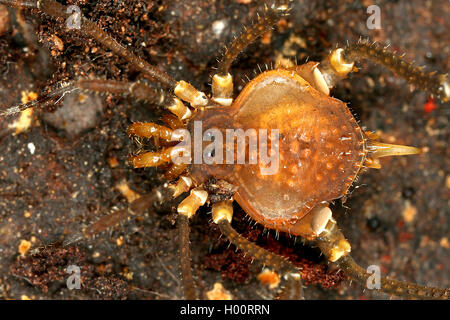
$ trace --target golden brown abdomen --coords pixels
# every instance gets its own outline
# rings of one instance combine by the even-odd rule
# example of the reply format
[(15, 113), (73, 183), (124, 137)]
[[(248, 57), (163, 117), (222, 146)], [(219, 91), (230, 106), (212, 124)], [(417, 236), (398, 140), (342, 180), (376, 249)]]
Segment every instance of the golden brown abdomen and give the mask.
[(299, 76), (288, 70), (277, 70), (264, 73), (248, 84), (235, 103), (235, 107), (239, 108), (234, 118), (234, 127), (245, 129), (279, 129), (279, 163), (277, 173), (265, 175), (261, 174), (261, 163), (254, 165), (234, 165), (234, 178), (239, 187), (235, 199), (252, 218), (268, 227), (296, 222), (320, 202), (333, 200), (344, 195), (356, 176), (364, 157), (362, 132), (355, 120), (344, 103), (318, 92)]

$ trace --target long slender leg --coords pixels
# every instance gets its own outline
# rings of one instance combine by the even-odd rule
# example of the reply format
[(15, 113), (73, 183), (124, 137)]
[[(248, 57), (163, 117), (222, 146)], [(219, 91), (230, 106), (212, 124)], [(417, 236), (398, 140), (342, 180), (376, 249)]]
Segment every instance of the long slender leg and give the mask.
[(301, 284), (301, 279), (300, 270), (286, 259), (262, 248), (249, 241), (236, 232), (231, 225), (233, 211), (232, 204), (232, 200), (227, 200), (221, 202), (215, 203), (212, 208), (212, 219), (219, 227), (222, 233), (226, 236), (228, 240), (245, 253), (260, 261), (285, 277), (288, 282), (287, 291), (281, 295), (281, 298), (287, 298), (289, 291), (292, 291), (293, 287), (299, 287), (300, 295), (303, 296)]
[(184, 295), (187, 300), (197, 300), (197, 295), (192, 274), (191, 263), (190, 243), (189, 236), (190, 232), (189, 227), (189, 218), (185, 215), (179, 213), (177, 222), (178, 224), (178, 234), (180, 245), (179, 251), (180, 257), (180, 263), (182, 279), (183, 283)]
[(75, 232), (69, 235), (63, 242), (64, 245), (70, 245), (84, 239), (89, 239), (98, 234), (123, 222), (131, 216), (136, 216), (143, 215), (147, 209), (156, 203), (163, 203), (169, 200), (173, 197), (173, 191), (170, 189), (163, 186), (160, 186), (155, 188), (147, 194), (140, 197), (129, 204), (128, 208), (113, 211), (87, 227), (84, 230)]
[(229, 72), (231, 65), (236, 58), (245, 48), (259, 37), (271, 29), (276, 22), (283, 16), (287, 14), (289, 10), (289, 0), (276, 0), (272, 5), (265, 8), (264, 16), (258, 17), (258, 21), (247, 29), (229, 45), (219, 63), (218, 67), (217, 74), (221, 76), (226, 76)]
[(276, 0), (272, 5), (266, 6), (264, 14), (262, 17), (258, 16), (258, 21), (248, 28), (227, 47), (223, 56), (219, 62), (217, 73), (213, 76), (212, 85), (213, 101), (224, 106), (228, 106), (232, 104), (233, 84), (232, 78), (229, 72), (231, 66), (233, 62), (237, 57), (246, 47), (272, 28), (275, 23), (283, 16), (287, 14), (289, 10), (289, 0)]
[(195, 214), (199, 207), (205, 204), (208, 196), (207, 192), (201, 189), (193, 189), (188, 197), (185, 198), (179, 205), (177, 209), (178, 213), (178, 224), (180, 247), (180, 264), (182, 276), (185, 298), (189, 300), (194, 300), (198, 298), (196, 292), (192, 274), (189, 235), (189, 219)]
[(156, 89), (151, 87), (144, 83), (112, 80), (94, 79), (80, 79), (75, 81), (74, 86), (83, 90), (100, 93), (105, 93), (118, 94), (132, 97), (136, 99), (166, 107), (170, 111), (176, 115), (181, 119), (188, 119), (191, 115), (191, 111), (183, 104), (181, 100), (175, 97), (164, 90)]
[(424, 72), (421, 67), (417, 67), (406, 61), (401, 57), (374, 43), (370, 43), (367, 41), (360, 41), (356, 43), (348, 45), (346, 47), (333, 50), (329, 56), (321, 63), (320, 69), (325, 76), (328, 85), (331, 89), (338, 80), (345, 78), (347, 74), (353, 70), (354, 62), (362, 57), (366, 58), (382, 65), (406, 80), (411, 84), (420, 89), (433, 95), (444, 102), (450, 101), (450, 81), (448, 75), (444, 74), (438, 74), (434, 72), (428, 73)]
[[(388, 278), (389, 277), (381, 277), (381, 291), (402, 297), (425, 299), (450, 299), (450, 289), (445, 289), (423, 286), (413, 283), (409, 283)], [(354, 279), (363, 284), (366, 284), (368, 279), (373, 275), (368, 273), (363, 268), (356, 263), (349, 254), (338, 261), (338, 264), (350, 278)]]
[(45, 108), (45, 107), (55, 103), (56, 100), (60, 100), (62, 96), (63, 96), (79, 89), (75, 87), (74, 88), (73, 83), (69, 82), (62, 82), (57, 85), (50, 88), (49, 92), (39, 95), (37, 99), (8, 108), (4, 111), (0, 112), (0, 117), (7, 116), (11, 116), (21, 112), (27, 109), (35, 107), (41, 108)]
[[(328, 222), (325, 229), (314, 242), (315, 242), (330, 262), (335, 262), (350, 278), (362, 283), (366, 288), (367, 282), (371, 275), (354, 261), (349, 254), (351, 249), (349, 244), (338, 228), (335, 220), (331, 218)], [(407, 298), (434, 299), (450, 299), (450, 290), (438, 288), (423, 286), (411, 283), (396, 280), (385, 277), (381, 277), (380, 291), (394, 295)]]
[(159, 105), (165, 107), (174, 114), (181, 120), (188, 119), (192, 114), (189, 108), (185, 106), (181, 100), (163, 90), (153, 88), (141, 82), (134, 82), (98, 79), (79, 79), (74, 81), (59, 83), (55, 88), (51, 88), (48, 93), (42, 94), (35, 100), (8, 109), (0, 114), (0, 116), (5, 116), (12, 115), (29, 108), (34, 107), (39, 107), (41, 108), (54, 102), (55, 97), (59, 98), (64, 95), (77, 90), (90, 91), (88, 92), (117, 94), (127, 96), (153, 104)]
[[(153, 79), (158, 81), (172, 91), (182, 99), (188, 102), (194, 107), (204, 106), (208, 104), (209, 100), (204, 93), (197, 90), (190, 84), (182, 80), (178, 82), (166, 73), (151, 65), (144, 60), (135, 55), (120, 44), (116, 40), (103, 30), (95, 23), (84, 17), (80, 17), (80, 25), (79, 31), (83, 34), (91, 37), (117, 55), (121, 57), (136, 68)], [(55, 19), (61, 18), (65, 19), (69, 18), (71, 14), (67, 7), (53, 0), (48, 0), (26, 1), (20, 0), (16, 1), (10, 0), (0, 0), (0, 4), (4, 4), (13, 7), (20, 8), (37, 9)]]

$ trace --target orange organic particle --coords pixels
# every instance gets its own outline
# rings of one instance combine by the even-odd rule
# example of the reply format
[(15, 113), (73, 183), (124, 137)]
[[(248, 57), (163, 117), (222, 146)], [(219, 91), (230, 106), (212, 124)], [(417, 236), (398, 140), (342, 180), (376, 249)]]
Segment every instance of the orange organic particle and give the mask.
[(22, 91), (21, 93), (22, 97), (21, 98), (21, 102), (24, 104), (37, 99), (38, 98), (38, 94), (36, 92), (30, 91)]
[(404, 220), (406, 223), (410, 223), (413, 222), (417, 214), (417, 208), (414, 206), (408, 201), (407, 202), (404, 209), (402, 213)]
[(130, 189), (126, 181), (127, 180), (121, 180), (116, 186), (116, 187), (122, 194), (127, 200), (127, 201), (131, 203), (132, 202), (139, 198), (140, 196), (139, 194)]
[(31, 247), (31, 242), (26, 240), (21, 240), (20, 244), (19, 245), (19, 253), (23, 256), (28, 252)]
[(50, 38), (50, 39), (53, 43), (54, 47), (55, 48), (59, 51), (63, 51), (64, 49), (64, 43), (58, 36), (54, 35), (53, 34)]
[(440, 239), (439, 243), (441, 247), (448, 249), (450, 248), (450, 244), (448, 238), (446, 237), (444, 237)]
[(80, 93), (78, 96), (78, 102), (83, 103), (87, 100), (88, 96), (85, 94)]
[(119, 164), (119, 163), (116, 157), (112, 157), (108, 159), (109, 166), (112, 168), (114, 168), (118, 166)]
[(133, 280), (133, 274), (135, 274), (126, 267), (124, 267), (122, 271), (123, 276), (128, 280), (130, 281)]
[(262, 284), (269, 285), (269, 289), (273, 289), (278, 287), (280, 283), (280, 279), (279, 275), (275, 272), (268, 269), (264, 269), (257, 277)]
[(206, 296), (208, 300), (232, 300), (232, 295), (223, 287), (221, 283), (217, 282), (216, 282), (212, 290), (206, 292)]
[(11, 124), (10, 123), (9, 128), (15, 129), (15, 134), (20, 134), (18, 133), (26, 132), (31, 126), (33, 118), (33, 109), (31, 108), (25, 110), (21, 112), (19, 118)]

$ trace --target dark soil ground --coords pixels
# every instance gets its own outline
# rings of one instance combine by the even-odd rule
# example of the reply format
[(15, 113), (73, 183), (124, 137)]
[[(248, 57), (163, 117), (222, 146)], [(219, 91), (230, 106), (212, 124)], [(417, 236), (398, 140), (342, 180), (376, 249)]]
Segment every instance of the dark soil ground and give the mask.
[[(127, 222), (92, 239), (62, 248), (57, 242), (117, 208), (126, 208), (128, 202), (116, 186), (123, 181), (138, 194), (145, 194), (165, 181), (156, 169), (133, 169), (127, 165), (127, 156), (137, 147), (124, 133), (132, 121), (153, 121), (161, 116), (162, 110), (122, 97), (68, 96), (61, 100), (57, 112), (35, 109), (31, 128), (18, 134), (11, 126), (16, 117), (0, 118), (0, 299), (181, 299), (174, 209), (177, 201), (152, 208), (143, 217), (133, 217)], [(336, 202), (332, 210), (352, 246), (354, 258), (363, 265), (379, 265), (383, 273), (402, 280), (443, 287), (449, 287), (449, 197), (450, 193), (448, 104), (428, 104), (428, 94), (410, 88), (405, 82), (379, 66), (362, 62), (360, 71), (338, 85), (332, 95), (348, 103), (364, 129), (378, 132), (384, 141), (421, 147), (425, 153), (417, 156), (382, 160), (383, 170), (370, 170), (356, 182), (346, 203)], [(281, 59), (320, 61), (335, 45), (368, 37), (406, 54), (405, 58), (426, 66), (428, 71), (448, 72), (450, 60), (450, 7), (448, 1), (377, 1), (381, 11), (381, 30), (369, 30), (366, 26), (368, 1), (295, 1), (291, 15), (283, 19), (272, 32), (248, 48), (233, 67), (236, 91), (241, 89), (246, 76), (252, 77), (259, 66), (269, 65)], [(202, 90), (209, 92), (210, 77), (221, 49), (264, 9), (264, 1), (249, 0), (85, 1), (64, 2), (79, 5), (84, 14), (97, 22), (132, 51), (179, 79), (189, 81)], [(1, 109), (17, 104), (25, 90), (40, 92), (59, 81), (81, 77), (136, 80), (140, 74), (96, 43), (44, 16), (10, 10), (0, 6), (0, 83)], [(260, 283), (256, 277), (261, 268), (220, 238), (220, 231), (210, 222), (209, 209), (205, 208), (193, 219), (191, 236), (194, 273), (202, 296), (218, 281), (238, 299), (269, 299), (277, 294)], [(317, 250), (306, 247), (283, 234), (276, 240), (273, 232), (265, 234), (260, 226), (251, 227), (237, 205), (234, 225), (237, 230), (264, 247), (285, 255), (303, 268), (306, 279), (305, 299), (385, 299), (389, 296), (366, 291), (326, 264)], [(67, 290), (65, 268), (72, 263), (81, 267), (83, 286), (81, 290)], [(32, 248), (21, 259), (19, 247), (29, 241)]]

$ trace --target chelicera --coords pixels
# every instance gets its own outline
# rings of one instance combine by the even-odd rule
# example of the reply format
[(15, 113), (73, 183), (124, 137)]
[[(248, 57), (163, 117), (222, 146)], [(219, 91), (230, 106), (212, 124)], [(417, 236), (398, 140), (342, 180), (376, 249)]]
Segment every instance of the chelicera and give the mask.
[[(416, 154), (420, 152), (418, 148), (380, 143), (376, 135), (362, 130), (345, 104), (329, 95), (331, 88), (355, 69), (355, 60), (361, 56), (382, 64), (415, 85), (424, 89), (443, 101), (448, 101), (450, 94), (449, 80), (446, 75), (427, 74), (382, 48), (364, 41), (333, 50), (325, 60), (319, 63), (311, 62), (293, 67), (279, 67), (262, 73), (248, 83), (235, 100), (233, 96), (233, 81), (230, 71), (231, 64), (243, 49), (270, 28), (289, 11), (289, 1), (278, 0), (268, 7), (262, 16), (227, 48), (212, 79), (212, 96), (199, 91), (183, 80), (178, 81), (129, 52), (91, 21), (81, 17), (80, 32), (93, 38), (168, 90), (160, 91), (144, 83), (106, 80), (78, 79), (49, 94), (55, 95), (74, 89), (129, 95), (164, 107), (173, 114), (163, 117), (166, 126), (150, 123), (134, 123), (128, 130), (128, 135), (143, 138), (158, 138), (163, 146), (160, 151), (140, 153), (130, 156), (130, 164), (135, 167), (163, 167), (170, 186), (170, 197), (177, 197), (189, 192), (177, 207), (180, 245), (181, 267), (186, 298), (195, 299), (197, 295), (190, 266), (189, 235), (189, 220), (201, 206), (208, 204), (212, 206), (212, 217), (226, 237), (240, 249), (282, 274), (287, 280), (287, 289), (299, 288), (302, 273), (285, 259), (255, 245), (239, 235), (231, 226), (233, 211), (232, 202), (236, 201), (252, 219), (267, 228), (301, 237), (318, 246), (329, 261), (337, 264), (349, 277), (365, 284), (370, 275), (350, 258), (351, 246), (340, 231), (329, 207), (331, 201), (345, 196), (356, 177), (363, 168), (380, 168), (379, 158), (386, 156)], [(186, 129), (189, 134), (194, 135), (196, 121), (201, 122), (204, 130), (214, 129), (226, 136), (226, 129), (257, 130), (279, 130), (278, 139), (268, 139), (267, 144), (278, 146), (278, 170), (273, 174), (263, 174), (266, 164), (261, 159), (261, 153), (253, 154), (247, 144), (226, 145), (225, 150), (235, 155), (240, 151), (259, 160), (256, 164), (204, 164), (178, 163), (172, 160), (181, 152), (196, 153), (190, 147), (180, 148), (177, 143), (185, 140), (178, 129)], [(449, 298), (449, 290), (422, 286), (382, 277), (380, 290), (398, 296), (422, 298)], [(51, 0), (35, 1), (0, 1), (10, 6), (36, 9), (56, 19), (69, 17), (65, 6)], [(103, 219), (83, 232), (88, 236), (103, 230), (124, 218), (125, 214), (119, 212)], [(136, 200), (131, 206), (132, 211), (141, 212), (151, 197)], [(48, 97), (43, 96), (36, 101), (8, 110), (6, 115), (35, 105)]]

